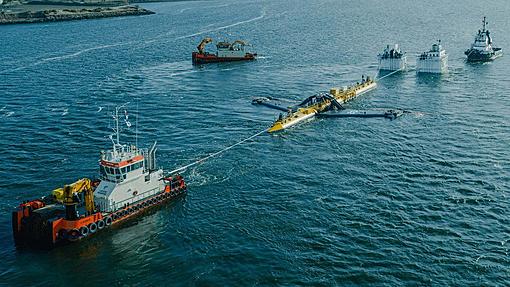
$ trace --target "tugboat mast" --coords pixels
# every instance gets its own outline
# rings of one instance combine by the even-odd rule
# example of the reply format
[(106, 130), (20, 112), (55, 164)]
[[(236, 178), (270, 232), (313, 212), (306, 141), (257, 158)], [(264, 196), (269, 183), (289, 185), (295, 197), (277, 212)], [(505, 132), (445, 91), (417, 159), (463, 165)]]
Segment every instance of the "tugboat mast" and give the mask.
[(122, 146), (120, 143), (120, 136), (119, 117), (119, 110), (129, 104), (129, 102), (115, 108), (115, 115), (113, 116), (115, 123), (115, 128), (113, 128), (116, 138), (116, 142), (115, 140), (114, 142), (112, 138), (113, 144), (113, 150), (114, 154), (117, 154), (117, 147), (120, 147), (122, 150)]
[(486, 24), (488, 24), (488, 22), (486, 22), (486, 17), (484, 16), (482, 21), (483, 27), (483, 28), (482, 32), (485, 32), (486, 28)]

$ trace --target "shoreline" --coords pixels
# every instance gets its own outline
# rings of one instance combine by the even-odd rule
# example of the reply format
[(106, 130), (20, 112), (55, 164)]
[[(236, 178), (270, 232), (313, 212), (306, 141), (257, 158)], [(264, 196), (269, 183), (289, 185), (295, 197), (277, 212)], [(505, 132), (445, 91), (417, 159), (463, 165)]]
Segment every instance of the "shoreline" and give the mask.
[(4, 12), (5, 11), (0, 12), (0, 25), (21, 24), (68, 21), (88, 19), (108, 18), (113, 17), (149, 15), (156, 13), (136, 5), (116, 6), (117, 7), (107, 6), (97, 6), (93, 7), (89, 6), (69, 6), (61, 7), (49, 6), (42, 9), (30, 9), (30, 6), (24, 7), (24, 4), (19, 8), (24, 8), (22, 11)]

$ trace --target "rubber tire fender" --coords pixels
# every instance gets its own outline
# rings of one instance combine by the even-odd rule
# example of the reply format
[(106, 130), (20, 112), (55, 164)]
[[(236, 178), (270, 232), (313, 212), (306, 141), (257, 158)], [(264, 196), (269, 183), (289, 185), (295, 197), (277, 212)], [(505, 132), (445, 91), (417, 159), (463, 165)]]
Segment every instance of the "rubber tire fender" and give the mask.
[(82, 236), (85, 237), (89, 234), (89, 228), (87, 226), (84, 226), (80, 227), (79, 231)]
[(99, 230), (103, 229), (106, 225), (104, 220), (101, 219), (96, 222), (97, 227)]
[(93, 222), (88, 225), (89, 231), (91, 234), (95, 233), (98, 229), (98, 227), (96, 223), (94, 222)]
[(110, 226), (113, 222), (113, 221), (111, 216), (109, 216), (105, 218), (104, 221), (106, 226)]
[(72, 242), (77, 241), (81, 235), (81, 232), (77, 229), (76, 228), (69, 230), (67, 233), (67, 239)]

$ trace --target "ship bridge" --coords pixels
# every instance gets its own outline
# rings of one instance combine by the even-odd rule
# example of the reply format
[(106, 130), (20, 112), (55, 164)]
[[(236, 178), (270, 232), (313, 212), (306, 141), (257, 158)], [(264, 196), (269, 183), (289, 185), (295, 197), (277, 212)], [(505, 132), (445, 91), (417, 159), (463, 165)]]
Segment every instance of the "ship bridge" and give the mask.
[(100, 174), (101, 180), (105, 180), (113, 182), (120, 182), (127, 179), (128, 175), (135, 175), (131, 173), (134, 171), (140, 170), (137, 174), (141, 174), (141, 171), (144, 166), (144, 157), (141, 150), (134, 146), (121, 146), (120, 150), (116, 149), (101, 153), (100, 164)]

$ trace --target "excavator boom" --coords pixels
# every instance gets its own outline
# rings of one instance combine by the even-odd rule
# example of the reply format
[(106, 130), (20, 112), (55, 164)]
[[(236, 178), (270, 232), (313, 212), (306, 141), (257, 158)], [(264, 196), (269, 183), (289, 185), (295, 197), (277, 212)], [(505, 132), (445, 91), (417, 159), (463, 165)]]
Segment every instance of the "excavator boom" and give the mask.
[(204, 52), (205, 46), (213, 41), (212, 39), (207, 37), (208, 38), (204, 38), (197, 47), (198, 50), (200, 54), (203, 54)]
[(83, 178), (69, 185), (64, 186), (64, 188), (54, 189), (53, 194), (56, 200), (63, 203), (65, 205), (76, 205), (77, 203), (73, 195), (83, 192), (84, 194), (84, 199), (87, 212), (93, 213), (95, 208), (94, 206), (93, 189), (91, 180), (87, 178)]

